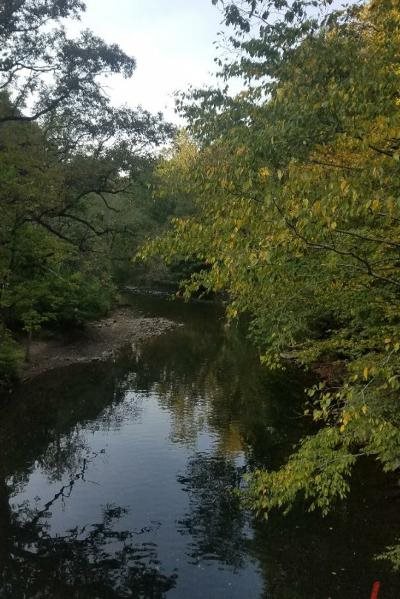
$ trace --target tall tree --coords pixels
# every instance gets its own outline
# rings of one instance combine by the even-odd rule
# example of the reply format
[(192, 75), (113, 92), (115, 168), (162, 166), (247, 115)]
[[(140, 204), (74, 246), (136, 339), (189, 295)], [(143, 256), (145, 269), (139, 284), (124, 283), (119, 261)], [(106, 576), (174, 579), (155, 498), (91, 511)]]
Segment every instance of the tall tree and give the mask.
[(114, 107), (103, 90), (104, 78), (114, 74), (132, 77), (136, 62), (116, 45), (109, 45), (89, 31), (84, 31), (76, 38), (69, 37), (64, 19), (79, 19), (85, 4), (77, 0), (13, 0), (0, 5), (0, 199), (2, 206), (2, 221), (0, 225), (0, 266), (1, 286), (0, 299), (2, 347), (9, 348), (0, 355), (0, 373), (10, 367), (10, 339), (5, 327), (22, 326), (29, 336), (45, 322), (81, 321), (100, 314), (109, 306), (112, 289), (109, 249), (116, 237), (130, 234), (129, 228), (117, 216), (121, 202), (143, 178), (154, 162), (154, 149), (169, 138), (173, 128), (164, 122), (161, 114), (153, 115), (140, 108)]
[[(190, 124), (189, 130), (197, 141), (163, 166), (169, 173), (166, 179), (193, 191), (198, 211), (190, 218), (176, 220), (172, 232), (147, 248), (147, 253), (159, 252), (170, 260), (177, 256), (201, 260), (205, 267), (184, 284), (188, 294), (200, 288), (229, 291), (228, 315), (232, 318), (243, 312), (252, 313), (252, 333), (267, 366), (281, 368), (288, 353), (305, 365), (323, 364), (332, 375), (309, 391), (310, 403), (305, 412), (321, 426), (316, 434), (303, 440), (289, 462), (276, 472), (255, 471), (249, 483), (248, 503), (261, 514), (278, 507), (289, 508), (299, 496), (305, 497), (310, 508), (326, 512), (336, 500), (348, 494), (350, 474), (358, 458), (367, 454), (377, 460), (385, 471), (397, 471), (400, 466), (399, 375), (400, 370), (399, 277), (399, 110), (400, 10), (395, 0), (376, 1), (333, 10), (329, 1), (283, 0), (249, 1), (224, 3), (226, 22), (235, 28), (230, 40), (235, 52), (220, 64), (222, 77), (242, 76), (245, 91), (233, 98), (218, 90), (196, 90), (181, 98), (180, 105)], [(398, 551), (394, 547), (389, 555), (398, 561)], [(340, 364), (335, 372), (330, 363)]]

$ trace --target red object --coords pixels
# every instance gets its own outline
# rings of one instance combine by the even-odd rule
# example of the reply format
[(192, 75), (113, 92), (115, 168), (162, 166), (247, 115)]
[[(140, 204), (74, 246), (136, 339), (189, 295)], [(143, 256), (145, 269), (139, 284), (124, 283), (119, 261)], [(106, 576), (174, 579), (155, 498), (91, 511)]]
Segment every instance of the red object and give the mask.
[(373, 584), (373, 585), (371, 593), (371, 598), (369, 599), (378, 599), (378, 596), (380, 588), (380, 583), (379, 581), (375, 581)]

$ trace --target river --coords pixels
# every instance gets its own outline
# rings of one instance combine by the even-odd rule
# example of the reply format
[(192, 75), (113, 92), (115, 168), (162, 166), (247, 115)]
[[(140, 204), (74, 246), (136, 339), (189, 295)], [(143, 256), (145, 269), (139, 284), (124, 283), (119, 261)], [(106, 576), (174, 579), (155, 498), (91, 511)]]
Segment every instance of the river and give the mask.
[(352, 494), (327, 518), (307, 513), (301, 503), (286, 517), (275, 513), (268, 522), (259, 522), (243, 509), (235, 492), (246, 470), (259, 466), (278, 467), (306, 430), (302, 414), (304, 375), (296, 370), (273, 373), (264, 370), (240, 330), (225, 328), (222, 313), (213, 305), (171, 303), (159, 298), (132, 296), (132, 307), (148, 316), (168, 316), (182, 322), (184, 326), (143, 343), (108, 363), (70, 366), (36, 378), (1, 407), (0, 438), (0, 598), (56, 598), (229, 599), (249, 598), (290, 599), (368, 599), (373, 580), (382, 581), (381, 599), (400, 598), (400, 580), (385, 563), (372, 558), (394, 540), (400, 528), (399, 498), (387, 499), (388, 485), (372, 464), (363, 464), (356, 470)]

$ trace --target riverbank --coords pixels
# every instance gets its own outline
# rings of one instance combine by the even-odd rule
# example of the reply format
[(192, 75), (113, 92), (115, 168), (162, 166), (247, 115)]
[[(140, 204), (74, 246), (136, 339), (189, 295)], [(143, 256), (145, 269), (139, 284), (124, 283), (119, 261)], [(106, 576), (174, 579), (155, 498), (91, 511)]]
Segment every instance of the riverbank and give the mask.
[(159, 317), (148, 318), (140, 316), (130, 309), (119, 309), (110, 316), (94, 323), (88, 323), (83, 330), (74, 330), (56, 337), (39, 339), (32, 342), (30, 353), (30, 361), (23, 364), (21, 375), (22, 381), (26, 381), (36, 376), (56, 368), (78, 363), (86, 363), (94, 361), (105, 361), (111, 359), (125, 347), (162, 334), (171, 329), (181, 325), (174, 321)]

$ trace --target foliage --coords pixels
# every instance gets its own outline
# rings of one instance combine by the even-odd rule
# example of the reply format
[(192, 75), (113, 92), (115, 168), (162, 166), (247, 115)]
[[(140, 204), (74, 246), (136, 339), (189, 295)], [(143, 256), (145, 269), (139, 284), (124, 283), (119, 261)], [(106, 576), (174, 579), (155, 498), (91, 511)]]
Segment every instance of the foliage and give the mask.
[[(131, 77), (136, 62), (115, 45), (109, 45), (86, 30), (76, 38), (69, 37), (63, 23), (66, 18), (78, 19), (85, 6), (78, 0), (24, 0), (0, 5), (0, 198), (2, 209), (0, 228), (0, 318), (3, 328), (17, 333), (22, 330), (30, 337), (44, 326), (80, 325), (89, 319), (98, 317), (110, 309), (115, 294), (116, 264), (120, 253), (139, 232), (142, 222), (126, 214), (134, 212), (139, 190), (147, 187), (155, 161), (154, 149), (168, 140), (173, 128), (162, 120), (162, 115), (153, 115), (140, 108), (114, 107), (103, 91), (104, 77), (114, 74)], [(14, 354), (9, 344), (3, 344), (4, 352), (9, 348), (9, 367), (14, 373)]]
[(22, 358), (22, 353), (17, 343), (12, 338), (10, 334), (7, 330), (2, 329), (0, 332), (0, 391), (7, 389), (8, 385), (12, 384), (18, 376), (18, 372), (20, 361)]
[(394, 571), (398, 572), (399, 570), (400, 572), (400, 544), (388, 547), (386, 551), (378, 556), (377, 559), (391, 560), (389, 561), (392, 562)]
[(255, 510), (266, 514), (274, 508), (289, 508), (300, 495), (325, 513), (336, 499), (346, 497), (352, 468), (361, 454), (375, 457), (385, 471), (396, 471), (400, 466), (399, 380), (400, 365), (399, 290), (399, 210), (400, 138), (399, 84), (400, 12), (395, 0), (375, 1), (334, 11), (328, 2), (280, 0), (252, 1), (225, 4), (226, 23), (233, 25), (237, 34), (230, 37), (237, 59), (220, 63), (222, 77), (243, 76), (246, 89), (233, 99), (220, 90), (195, 90), (181, 97), (179, 106), (188, 120), (193, 142), (180, 147), (173, 158), (162, 166), (166, 188), (171, 184), (195, 197), (196, 211), (188, 218), (175, 218), (172, 231), (146, 247), (143, 256), (161, 254), (168, 262), (178, 258), (200, 261), (205, 267), (183, 283), (187, 296), (200, 288), (229, 292), (228, 318), (248, 312), (252, 317), (251, 333), (268, 367), (281, 367), (288, 352), (306, 366), (340, 359), (345, 373), (309, 390), (310, 406), (306, 410), (322, 429), (302, 442), (286, 465), (276, 472), (255, 472), (249, 480), (248, 501)]

